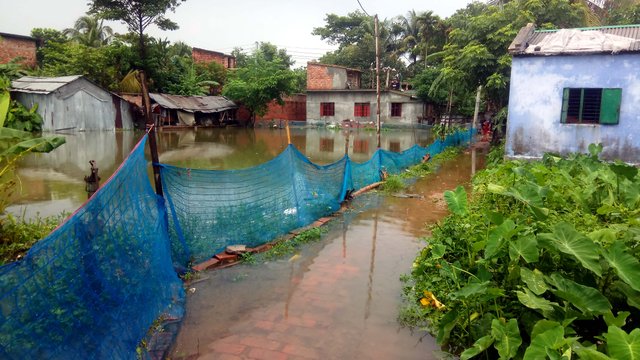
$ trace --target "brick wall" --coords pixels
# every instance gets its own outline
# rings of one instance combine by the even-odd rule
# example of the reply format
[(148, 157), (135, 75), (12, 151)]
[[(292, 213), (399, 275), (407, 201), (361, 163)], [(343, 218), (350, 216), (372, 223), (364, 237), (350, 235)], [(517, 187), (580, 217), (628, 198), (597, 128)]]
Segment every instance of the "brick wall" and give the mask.
[(313, 63), (307, 63), (307, 90), (327, 90), (333, 88), (333, 77), (329, 74), (328, 67), (325, 65)]
[(285, 104), (280, 106), (277, 102), (273, 101), (268, 105), (267, 113), (263, 116), (257, 118), (257, 120), (262, 120), (266, 121), (275, 120), (283, 120), (302, 121), (306, 120), (306, 95), (295, 95), (284, 99)]
[(205, 63), (216, 62), (222, 65), (226, 68), (236, 68), (236, 61), (235, 57), (218, 52), (196, 48), (192, 48), (192, 57), (195, 63)]
[(0, 34), (0, 63), (7, 63), (17, 57), (24, 57), (22, 64), (33, 69), (36, 65), (36, 40), (28, 37), (14, 37), (8, 34)]

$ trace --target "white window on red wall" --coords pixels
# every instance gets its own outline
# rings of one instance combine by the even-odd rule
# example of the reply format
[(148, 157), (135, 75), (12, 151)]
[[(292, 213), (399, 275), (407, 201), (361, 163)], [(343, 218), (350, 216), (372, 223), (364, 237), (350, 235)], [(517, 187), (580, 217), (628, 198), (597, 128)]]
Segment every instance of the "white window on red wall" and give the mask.
[(391, 117), (401, 117), (402, 115), (402, 103), (391, 103)]

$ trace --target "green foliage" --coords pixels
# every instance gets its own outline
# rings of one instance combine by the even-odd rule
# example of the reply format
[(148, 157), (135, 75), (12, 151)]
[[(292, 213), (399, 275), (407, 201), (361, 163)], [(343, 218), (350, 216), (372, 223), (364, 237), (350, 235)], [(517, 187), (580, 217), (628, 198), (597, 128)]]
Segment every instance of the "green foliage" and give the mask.
[(323, 232), (323, 229), (319, 228), (312, 228), (304, 231), (289, 240), (283, 240), (278, 242), (269, 250), (259, 255), (259, 258), (266, 260), (273, 260), (295, 253), (296, 249), (300, 247), (303, 244), (309, 243), (320, 239)]
[(47, 217), (43, 218), (39, 217), (29, 220), (24, 218), (17, 218), (9, 213), (0, 223), (0, 265), (14, 261), (21, 256), (36, 242), (48, 235), (54, 229), (65, 219), (67, 214), (61, 214), (57, 216)]
[(399, 175), (389, 175), (384, 181), (381, 187), (382, 190), (387, 193), (395, 193), (400, 191), (406, 187), (405, 183)]
[(250, 111), (253, 121), (255, 115), (264, 115), (270, 102), (274, 100), (280, 104), (284, 103), (283, 97), (291, 94), (295, 92), (297, 88), (299, 73), (289, 70), (285, 63), (281, 62), (279, 58), (274, 61), (268, 61), (259, 55), (253, 61), (249, 61), (246, 67), (239, 68), (229, 76), (229, 78), (223, 89), (223, 95), (241, 103)]
[(450, 211), (455, 214), (460, 215), (465, 215), (467, 212), (467, 195), (465, 190), (463, 186), (459, 186), (453, 191), (445, 191), (444, 198), (447, 204)]
[(70, 38), (71, 41), (90, 47), (100, 47), (108, 44), (113, 34), (112, 29), (108, 26), (103, 25), (103, 20), (95, 16), (82, 16), (76, 20), (73, 28), (68, 28), (63, 31), (63, 34)]
[[(459, 188), (446, 194), (452, 214), (435, 227), (426, 247), (419, 253), (410, 276), (405, 276), (404, 293), (408, 302), (401, 316), (405, 324), (417, 326), (437, 335), (438, 342), (461, 354), (462, 360), (480, 356), (487, 358), (564, 358), (613, 359), (634, 358), (640, 347), (640, 331), (634, 330), (640, 320), (640, 266), (638, 244), (640, 236), (638, 185), (640, 180), (636, 169), (620, 163), (608, 164), (597, 160), (598, 149), (594, 146), (594, 155), (571, 155), (567, 159), (547, 154), (541, 162), (509, 161), (488, 168), (474, 177), (474, 190), (469, 202), (463, 206), (463, 190)], [(424, 300), (432, 293), (444, 306), (436, 307)]]

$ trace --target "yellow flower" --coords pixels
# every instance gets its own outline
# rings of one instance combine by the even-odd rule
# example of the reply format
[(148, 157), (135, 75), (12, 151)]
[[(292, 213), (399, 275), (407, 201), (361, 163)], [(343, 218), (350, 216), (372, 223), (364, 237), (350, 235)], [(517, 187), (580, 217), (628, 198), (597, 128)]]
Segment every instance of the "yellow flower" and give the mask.
[(439, 310), (443, 310), (445, 307), (433, 294), (432, 292), (426, 290), (423, 292), (425, 297), (421, 298), (420, 302), (423, 307), (428, 307), (430, 306)]

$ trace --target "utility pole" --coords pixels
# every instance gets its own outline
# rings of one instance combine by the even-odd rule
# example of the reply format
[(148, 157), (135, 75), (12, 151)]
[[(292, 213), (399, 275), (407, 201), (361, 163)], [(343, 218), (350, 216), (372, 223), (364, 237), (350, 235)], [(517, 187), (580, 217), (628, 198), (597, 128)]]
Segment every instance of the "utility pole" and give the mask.
[(380, 94), (380, 60), (379, 37), (379, 23), (377, 13), (374, 17), (375, 46), (376, 58), (376, 99), (377, 103), (376, 110), (376, 121), (377, 143), (377, 148), (381, 148), (381, 140), (380, 136), (381, 130), (380, 107), (380, 101), (381, 103)]
[(479, 112), (480, 101), (481, 99), (482, 85), (480, 85), (477, 90), (475, 106), (474, 115), (472, 126), (473, 129), (477, 129), (477, 125)]

